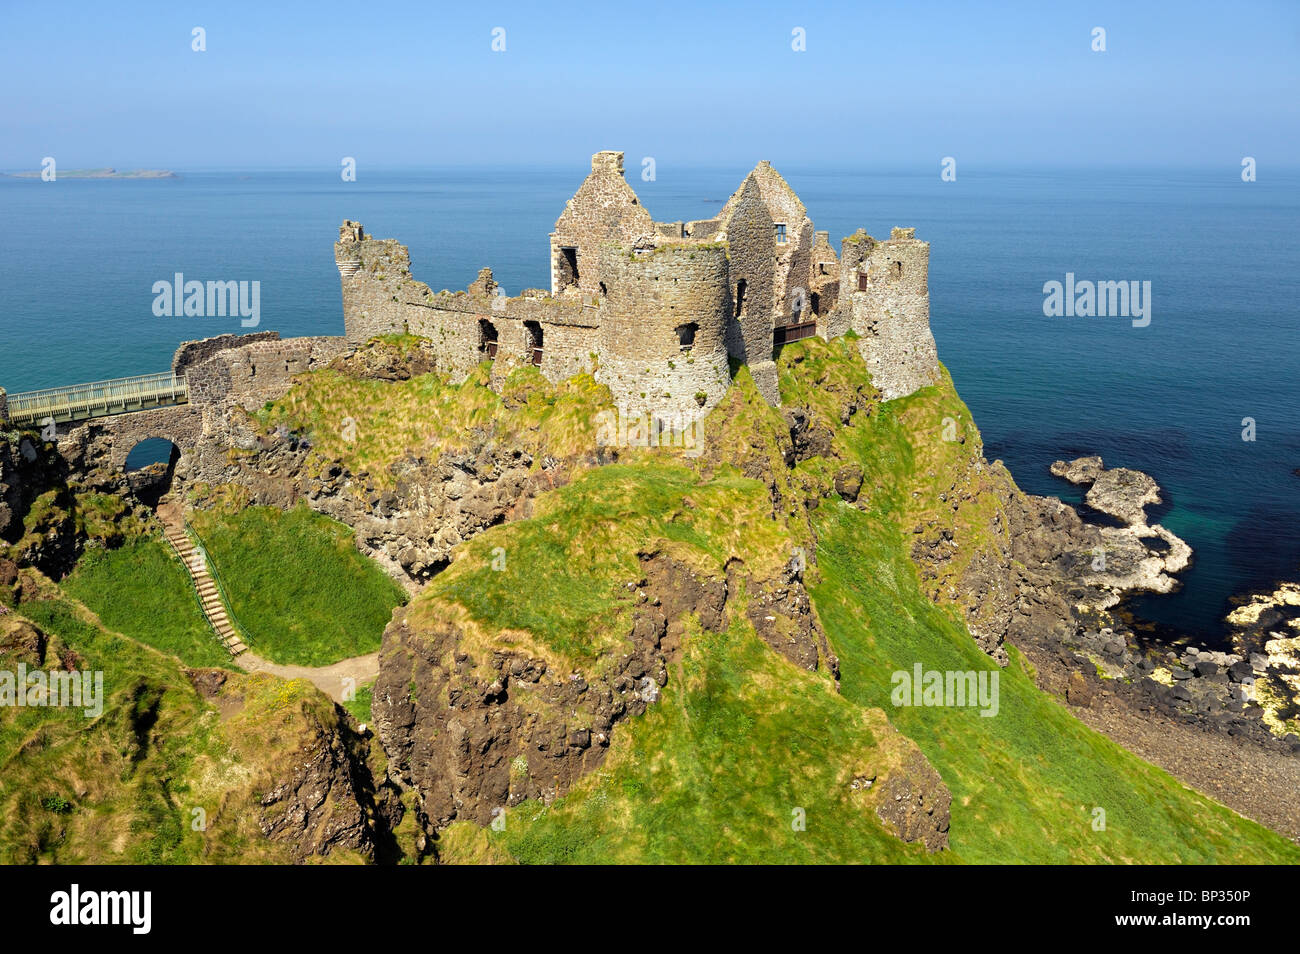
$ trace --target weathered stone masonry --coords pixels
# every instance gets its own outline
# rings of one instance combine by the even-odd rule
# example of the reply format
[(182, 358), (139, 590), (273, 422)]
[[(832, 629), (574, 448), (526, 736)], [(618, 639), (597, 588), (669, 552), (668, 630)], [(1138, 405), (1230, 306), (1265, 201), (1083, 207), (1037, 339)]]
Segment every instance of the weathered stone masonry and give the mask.
[(334, 250), (341, 281), (346, 339), (355, 345), (381, 334), (414, 333), (439, 345), (439, 370), (457, 381), (483, 360), (495, 361), (492, 380), (497, 383), (514, 367), (531, 362), (553, 382), (587, 370), (609, 387), (617, 403), (631, 411), (670, 418), (697, 415), (717, 404), (730, 384), (729, 359), (746, 364), (767, 401), (780, 404), (773, 349), (813, 333), (829, 339), (854, 330), (861, 351), (886, 399), (908, 394), (938, 380), (938, 361), (928, 322), (928, 244), (915, 239), (913, 229), (894, 229), (889, 240), (877, 241), (861, 230), (843, 241), (838, 259), (826, 232), (816, 232), (799, 197), (767, 161), (759, 163), (713, 219), (689, 222), (655, 223), (624, 178), (623, 153), (606, 151), (593, 156), (589, 175), (565, 207), (550, 236), (551, 290), (532, 289), (508, 298), (486, 268), (465, 292), (435, 292), (411, 276), (408, 249), (393, 240), (375, 240), (358, 222), (344, 221)]
[[(60, 453), (81, 473), (107, 485), (120, 479), (130, 452), (139, 442), (153, 437), (171, 441), (181, 452), (180, 470), (190, 472), (198, 462), (189, 453), (207, 437), (225, 432), (234, 407), (250, 412), (286, 394), (295, 375), (322, 367), (337, 355), (354, 347), (345, 338), (336, 336), (281, 339), (275, 331), (243, 335), (229, 335), (183, 343), (174, 354), (171, 370), (188, 381), (188, 404), (108, 416), (59, 427), (57, 439)], [(219, 481), (223, 474), (209, 466), (207, 472), (190, 474), (199, 479)]]

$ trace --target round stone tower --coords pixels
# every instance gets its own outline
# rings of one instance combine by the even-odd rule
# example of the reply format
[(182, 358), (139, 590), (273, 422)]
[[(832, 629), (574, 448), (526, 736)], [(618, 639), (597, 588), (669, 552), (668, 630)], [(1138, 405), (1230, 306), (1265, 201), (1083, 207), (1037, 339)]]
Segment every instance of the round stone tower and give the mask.
[(627, 412), (665, 419), (693, 419), (722, 399), (730, 383), (725, 335), (730, 311), (727, 247), (722, 243), (668, 242), (644, 250), (605, 245), (600, 254), (600, 327), (598, 341), (599, 370), (596, 378), (609, 387), (617, 403)]

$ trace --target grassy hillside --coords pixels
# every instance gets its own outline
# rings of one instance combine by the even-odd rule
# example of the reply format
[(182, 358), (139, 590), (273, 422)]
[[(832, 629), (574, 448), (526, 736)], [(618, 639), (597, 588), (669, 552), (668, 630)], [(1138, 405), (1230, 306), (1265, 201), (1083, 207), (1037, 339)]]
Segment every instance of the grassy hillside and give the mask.
[[(261, 800), (319, 738), (339, 725), (335, 707), (308, 683), (232, 673), (217, 706), (200, 695), (174, 658), (101, 626), (94, 616), (40, 576), (27, 571), (24, 602), (0, 617), (0, 669), (66, 667), (102, 672), (105, 698), (101, 715), (60, 707), (0, 707), (0, 863), (112, 863), (157, 864), (288, 862), (295, 846), (263, 837)], [(50, 638), (43, 659), (24, 643), (28, 619)]]
[[(811, 597), (841, 661), (842, 696), (823, 677), (799, 670), (764, 646), (742, 622), (724, 633), (696, 633), (659, 701), (644, 717), (620, 723), (607, 764), (549, 807), (531, 801), (508, 811), (505, 832), (458, 823), (444, 834), (439, 851), (449, 861), (894, 861), (1179, 863), (1300, 862), (1299, 847), (1199, 795), (1090, 730), (1035, 687), (1018, 654), (1000, 676), (1000, 711), (989, 719), (973, 708), (895, 707), (890, 698), (892, 673), (921, 663), (925, 669), (991, 671), (997, 667), (975, 646), (955, 610), (939, 608), (924, 595), (904, 537), (919, 514), (936, 508), (931, 489), (978, 452), (978, 436), (949, 382), (859, 415), (853, 427), (837, 427), (843, 395), (869, 385), (864, 365), (845, 344), (811, 341), (786, 349), (781, 361), (785, 404), (805, 406), (834, 431), (838, 463), (857, 462), (864, 472), (865, 513), (824, 490), (833, 464), (817, 456), (783, 474), (780, 462), (769, 463), (785, 499), (819, 484), (828, 495), (811, 513), (818, 544)], [(598, 471), (542, 499), (534, 519), (494, 529), (475, 539), (434, 586), (430, 599), (465, 607), (483, 635), (576, 659), (608, 650), (619, 576), (611, 568), (640, 549), (684, 546), (704, 562), (747, 548), (751, 559), (778, 558), (803, 538), (800, 507), (790, 507), (790, 519), (768, 514), (767, 488), (717, 460), (771, 452), (776, 444), (759, 433), (773, 422), (759, 410), (743, 371), (738, 393), (709, 420), (710, 449), (693, 468), (661, 459)], [(870, 766), (891, 734), (881, 712), (931, 760), (953, 793), (950, 852), (936, 858), (895, 841), (857, 804), (846, 783), (858, 766)], [(510, 578), (490, 571), (488, 555), (497, 546), (525, 571), (529, 600), (519, 600)], [(961, 516), (995, 533), (996, 500), (976, 500)], [(945, 417), (960, 423), (966, 443), (941, 440)], [(791, 831), (792, 807), (808, 808), (807, 831)], [(1105, 809), (1105, 830), (1093, 830), (1096, 808)]]
[(133, 537), (116, 550), (88, 550), (69, 577), (62, 584), (64, 591), (94, 611), (106, 626), (175, 656), (189, 666), (232, 666), (231, 659), (203, 615), (198, 599), (185, 569), (164, 540), (157, 536)]
[(289, 512), (269, 507), (224, 507), (192, 513), (191, 520), (221, 578), (236, 618), (252, 639), (254, 652), (277, 663), (317, 666), (376, 651), (393, 609), (406, 599), (403, 589), (356, 550), (351, 529), (300, 504)]

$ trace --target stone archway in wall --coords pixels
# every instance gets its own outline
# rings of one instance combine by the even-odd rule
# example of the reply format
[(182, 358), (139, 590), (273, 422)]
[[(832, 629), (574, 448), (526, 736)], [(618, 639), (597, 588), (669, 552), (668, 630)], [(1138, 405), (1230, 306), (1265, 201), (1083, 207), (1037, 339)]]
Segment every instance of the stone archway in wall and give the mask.
[(126, 471), (128, 457), (139, 444), (150, 439), (163, 439), (174, 445), (182, 457), (196, 446), (202, 433), (202, 411), (195, 405), (183, 405), (114, 416), (93, 421), (90, 426), (98, 431), (98, 436), (108, 439), (108, 465), (118, 472)]
[[(142, 453), (132, 458), (138, 446), (149, 441), (166, 441), (176, 452), (166, 449), (165, 468), (173, 477), (198, 446), (203, 432), (203, 412), (199, 406), (181, 405), (98, 418), (72, 425), (60, 425), (58, 437), (59, 452), (70, 467), (70, 476), (106, 491), (128, 490), (135, 486), (139, 459), (149, 464), (157, 454)], [(161, 449), (162, 444), (150, 444), (150, 448)]]
[(147, 437), (137, 442), (127, 454), (124, 467), (128, 487), (132, 494), (150, 507), (156, 507), (161, 499), (171, 490), (176, 468), (181, 456), (181, 449), (170, 439), (162, 437)]

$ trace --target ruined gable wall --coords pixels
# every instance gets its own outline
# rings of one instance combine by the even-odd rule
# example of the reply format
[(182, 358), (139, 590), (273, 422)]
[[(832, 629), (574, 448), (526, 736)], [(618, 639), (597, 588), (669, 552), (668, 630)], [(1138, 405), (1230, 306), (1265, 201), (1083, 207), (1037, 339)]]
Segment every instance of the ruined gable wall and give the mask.
[(578, 291), (588, 301), (599, 295), (600, 273), (600, 247), (607, 243), (629, 246), (652, 244), (659, 230), (624, 177), (622, 152), (601, 152), (592, 157), (591, 172), (565, 207), (551, 236), (552, 294), (560, 293), (560, 248), (575, 246), (578, 250)]
[(725, 236), (729, 249), (730, 291), (735, 309), (739, 283), (744, 280), (743, 297), (728, 329), (728, 350), (733, 357), (744, 362), (771, 360), (773, 343), (772, 300), (776, 256), (771, 215), (752, 176), (746, 180), (732, 205), (720, 234)]

